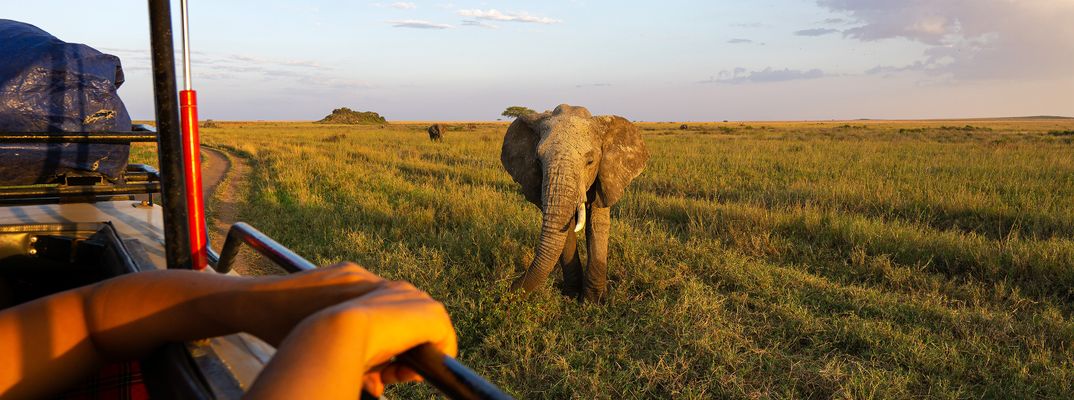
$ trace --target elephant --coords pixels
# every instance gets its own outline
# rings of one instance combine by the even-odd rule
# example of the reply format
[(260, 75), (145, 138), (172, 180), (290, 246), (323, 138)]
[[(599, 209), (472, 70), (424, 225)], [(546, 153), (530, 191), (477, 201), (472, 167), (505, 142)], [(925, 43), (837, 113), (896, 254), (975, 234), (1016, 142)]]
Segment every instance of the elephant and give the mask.
[(438, 123), (430, 126), (427, 130), (429, 137), (431, 141), (443, 141), (443, 133), (446, 129), (440, 124)]
[(681, 130), (688, 130), (689, 128), (690, 127), (686, 124), (681, 124), (679, 128)]
[[(610, 209), (623, 195), (628, 184), (642, 172), (649, 158), (649, 153), (636, 126), (626, 119), (618, 116), (592, 116), (586, 108), (561, 104), (550, 112), (519, 116), (507, 129), (501, 151), (501, 162), (514, 181), (518, 183), (525, 198), (543, 211), (542, 222), (534, 259), (524, 275), (513, 283), (512, 290), (534, 291), (543, 284), (558, 262), (563, 271), (562, 294), (584, 301), (603, 302), (607, 287), (607, 252), (610, 227)], [(576, 234), (585, 228), (588, 262), (583, 272), (578, 254)]]

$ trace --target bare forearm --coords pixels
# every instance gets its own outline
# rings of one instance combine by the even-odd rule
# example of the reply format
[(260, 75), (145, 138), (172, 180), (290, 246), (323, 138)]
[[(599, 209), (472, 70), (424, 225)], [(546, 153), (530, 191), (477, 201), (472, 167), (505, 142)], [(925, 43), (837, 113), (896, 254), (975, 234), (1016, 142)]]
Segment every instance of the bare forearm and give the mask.
[[(105, 361), (135, 359), (167, 342), (184, 341), (241, 332), (251, 333), (272, 344), (279, 344), (296, 325), (310, 315), (328, 307), (362, 296), (375, 289), (395, 288), (369, 272), (353, 264), (342, 264), (311, 271), (279, 277), (246, 278), (176, 270), (138, 273), (117, 278), (90, 286), (56, 294), (0, 312), (0, 398), (41, 398), (60, 390), (88, 374)], [(344, 368), (359, 376), (368, 363), (361, 366)], [(317, 338), (332, 332), (328, 329), (312, 336)]]
[(139, 357), (167, 342), (194, 340), (237, 332), (240, 328), (237, 294), (245, 293), (241, 289), (249, 283), (249, 278), (232, 277), (211, 273), (172, 270), (140, 273), (111, 280), (96, 286), (89, 292), (86, 302), (86, 323), (96, 348), (104, 357), (112, 359), (127, 359)]
[(186, 340), (223, 334), (237, 329), (220, 322), (226, 320), (227, 307), (211, 308), (199, 304), (214, 298), (226, 298), (222, 291), (239, 283), (218, 275), (181, 271), (166, 271), (134, 274), (39, 299), (0, 313), (0, 341), (6, 348), (0, 354), (0, 391), (11, 398), (35, 398), (44, 396), (75, 382), (107, 361), (137, 357), (169, 341)]
[(89, 334), (84, 323), (84, 308), (85, 290), (76, 290), (25, 304), (0, 312), (0, 343), (4, 347), (0, 351), (0, 392), (0, 398), (15, 399), (40, 398), (53, 393), (56, 387), (61, 388), (78, 380), (86, 371), (91, 371), (103, 360), (88, 338)]
[(248, 332), (274, 345), (279, 343), (293, 327), (308, 315), (324, 308), (363, 294), (377, 286), (379, 278), (354, 265), (341, 265), (287, 276), (253, 278), (175, 270), (140, 273), (128, 278), (119, 278), (100, 285), (92, 294), (87, 306), (89, 326), (98, 349), (112, 357), (130, 358), (138, 356), (166, 342), (191, 340), (239, 332)]

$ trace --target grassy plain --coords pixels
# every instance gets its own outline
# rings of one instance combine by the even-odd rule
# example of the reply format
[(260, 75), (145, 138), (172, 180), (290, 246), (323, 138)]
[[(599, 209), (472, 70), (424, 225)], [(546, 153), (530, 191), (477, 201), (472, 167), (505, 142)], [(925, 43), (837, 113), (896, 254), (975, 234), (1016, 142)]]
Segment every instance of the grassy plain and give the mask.
[[(224, 123), (203, 131), (204, 142), (247, 158), (253, 170), (240, 217), (320, 264), (352, 259), (387, 277), (412, 281), (446, 303), (461, 336), (461, 359), (520, 398), (1070, 398), (1074, 390), (1074, 124), (1072, 120), (903, 121), (694, 123), (683, 132), (677, 123), (640, 123), (653, 158), (612, 214), (609, 268), (613, 287), (608, 305), (580, 305), (549, 290), (527, 301), (505, 290), (532, 259), (540, 212), (524, 200), (498, 160), (504, 124), (452, 124), (443, 143), (429, 143), (422, 123), (363, 127), (304, 123)], [(395, 397), (425, 397), (431, 391), (410, 385), (388, 393)]]

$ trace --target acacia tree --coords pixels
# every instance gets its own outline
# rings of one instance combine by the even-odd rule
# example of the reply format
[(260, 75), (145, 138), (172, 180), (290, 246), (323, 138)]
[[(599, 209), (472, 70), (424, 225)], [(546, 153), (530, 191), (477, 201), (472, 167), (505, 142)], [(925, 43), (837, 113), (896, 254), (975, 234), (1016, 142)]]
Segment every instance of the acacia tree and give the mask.
[(523, 115), (536, 113), (535, 111), (526, 107), (520, 106), (511, 106), (504, 110), (501, 115), (506, 117), (515, 118), (521, 117)]

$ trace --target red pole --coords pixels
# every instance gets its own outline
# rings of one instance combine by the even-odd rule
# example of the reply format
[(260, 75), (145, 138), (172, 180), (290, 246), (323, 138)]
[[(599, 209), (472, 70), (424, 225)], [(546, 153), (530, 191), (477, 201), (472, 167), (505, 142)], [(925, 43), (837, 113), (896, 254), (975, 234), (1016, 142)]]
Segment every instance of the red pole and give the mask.
[(199, 146), (200, 142), (198, 126), (196, 91), (192, 90), (181, 90), (180, 95), (180, 107), (182, 134), (183, 155), (184, 165), (186, 169), (184, 175), (186, 190), (186, 199), (189, 212), (187, 216), (190, 236), (192, 268), (196, 270), (203, 270), (208, 266), (207, 249), (206, 224), (202, 183), (200, 150)]

